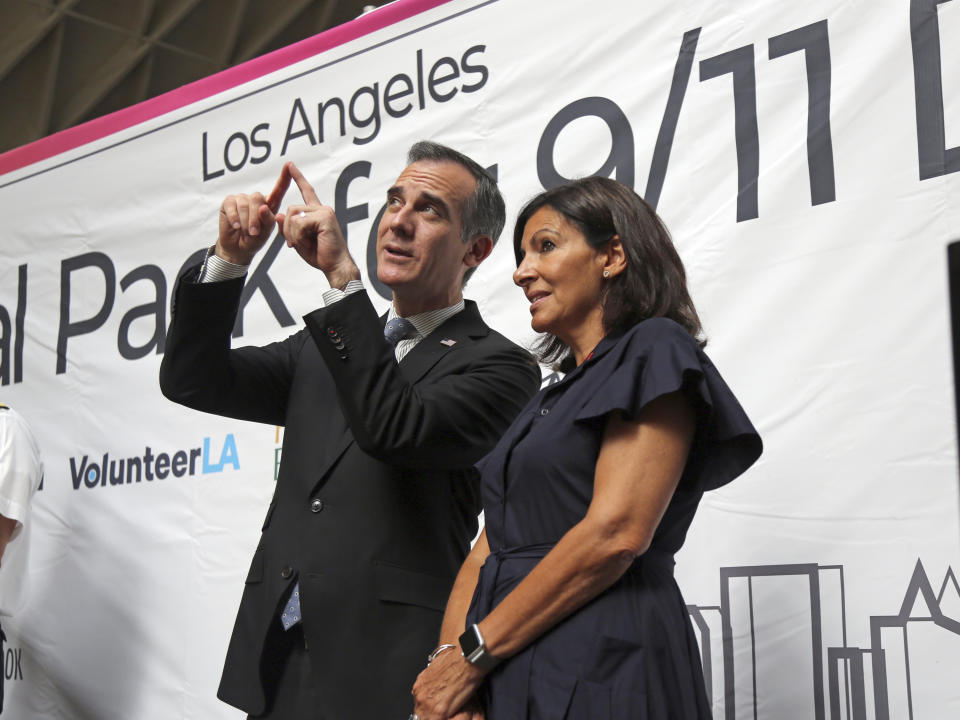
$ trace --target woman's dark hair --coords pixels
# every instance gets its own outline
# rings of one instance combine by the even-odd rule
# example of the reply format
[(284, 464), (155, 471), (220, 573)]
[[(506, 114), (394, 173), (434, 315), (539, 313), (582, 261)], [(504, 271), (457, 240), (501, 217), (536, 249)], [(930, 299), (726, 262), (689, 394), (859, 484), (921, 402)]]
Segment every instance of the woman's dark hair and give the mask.
[[(601, 249), (615, 235), (619, 236), (626, 258), (626, 270), (606, 281), (601, 302), (604, 334), (620, 334), (644, 319), (666, 317), (680, 324), (702, 347), (706, 345), (700, 320), (686, 286), (685, 270), (668, 231), (654, 210), (629, 187), (609, 178), (591, 177), (576, 180), (541, 193), (528, 202), (519, 213), (514, 230), (514, 251), (518, 266), (521, 261), (521, 243), (525, 226), (532, 215), (543, 207), (550, 207), (579, 229), (591, 247)], [(535, 348), (543, 362), (559, 363), (559, 370), (572, 370), (574, 360), (565, 343), (555, 336), (547, 334)]]

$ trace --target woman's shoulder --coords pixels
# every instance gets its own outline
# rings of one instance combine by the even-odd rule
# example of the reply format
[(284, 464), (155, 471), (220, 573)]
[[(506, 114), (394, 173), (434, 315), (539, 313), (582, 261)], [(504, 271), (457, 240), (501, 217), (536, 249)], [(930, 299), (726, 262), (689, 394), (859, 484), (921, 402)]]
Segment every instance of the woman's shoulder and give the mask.
[(624, 351), (643, 352), (647, 351), (651, 348), (662, 344), (675, 345), (695, 352), (699, 352), (699, 344), (696, 339), (679, 324), (675, 321), (664, 317), (657, 317), (644, 320), (634, 325), (626, 331), (617, 343)]

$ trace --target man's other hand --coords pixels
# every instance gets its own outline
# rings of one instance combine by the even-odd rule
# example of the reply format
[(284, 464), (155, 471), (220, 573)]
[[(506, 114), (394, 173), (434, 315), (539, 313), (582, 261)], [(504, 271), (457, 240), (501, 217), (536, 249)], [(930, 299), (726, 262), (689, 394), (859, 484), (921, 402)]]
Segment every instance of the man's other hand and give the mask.
[(277, 213), (291, 180), (290, 170), (291, 162), (283, 166), (277, 182), (269, 196), (265, 197), (259, 192), (227, 196), (222, 203), (219, 214), (219, 235), (215, 253), (220, 257), (229, 262), (242, 265), (249, 265), (255, 255), (265, 243), (277, 223)]

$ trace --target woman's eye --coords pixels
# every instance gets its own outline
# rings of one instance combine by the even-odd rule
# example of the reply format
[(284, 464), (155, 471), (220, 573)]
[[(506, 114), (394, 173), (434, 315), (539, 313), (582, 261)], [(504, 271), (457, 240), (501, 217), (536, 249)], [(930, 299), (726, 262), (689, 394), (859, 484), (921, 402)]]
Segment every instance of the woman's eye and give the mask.
[(540, 248), (541, 252), (548, 252), (556, 247), (552, 241), (548, 240), (541, 241), (541, 246)]

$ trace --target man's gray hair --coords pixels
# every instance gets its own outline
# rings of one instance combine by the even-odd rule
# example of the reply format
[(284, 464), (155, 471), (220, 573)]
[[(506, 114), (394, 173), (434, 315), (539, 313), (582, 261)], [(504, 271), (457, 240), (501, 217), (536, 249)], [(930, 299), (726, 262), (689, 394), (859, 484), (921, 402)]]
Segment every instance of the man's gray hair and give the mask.
[[(461, 209), (462, 227), (462, 240), (465, 244), (478, 235), (488, 235), (495, 246), (503, 229), (505, 222), (505, 204), (494, 177), (485, 169), (469, 157), (449, 147), (430, 141), (420, 141), (412, 145), (408, 152), (407, 160), (409, 164), (422, 161), (451, 162), (466, 168), (476, 180), (477, 185), (473, 193), (465, 200)], [(464, 277), (464, 284), (475, 271), (475, 267), (467, 270)]]

